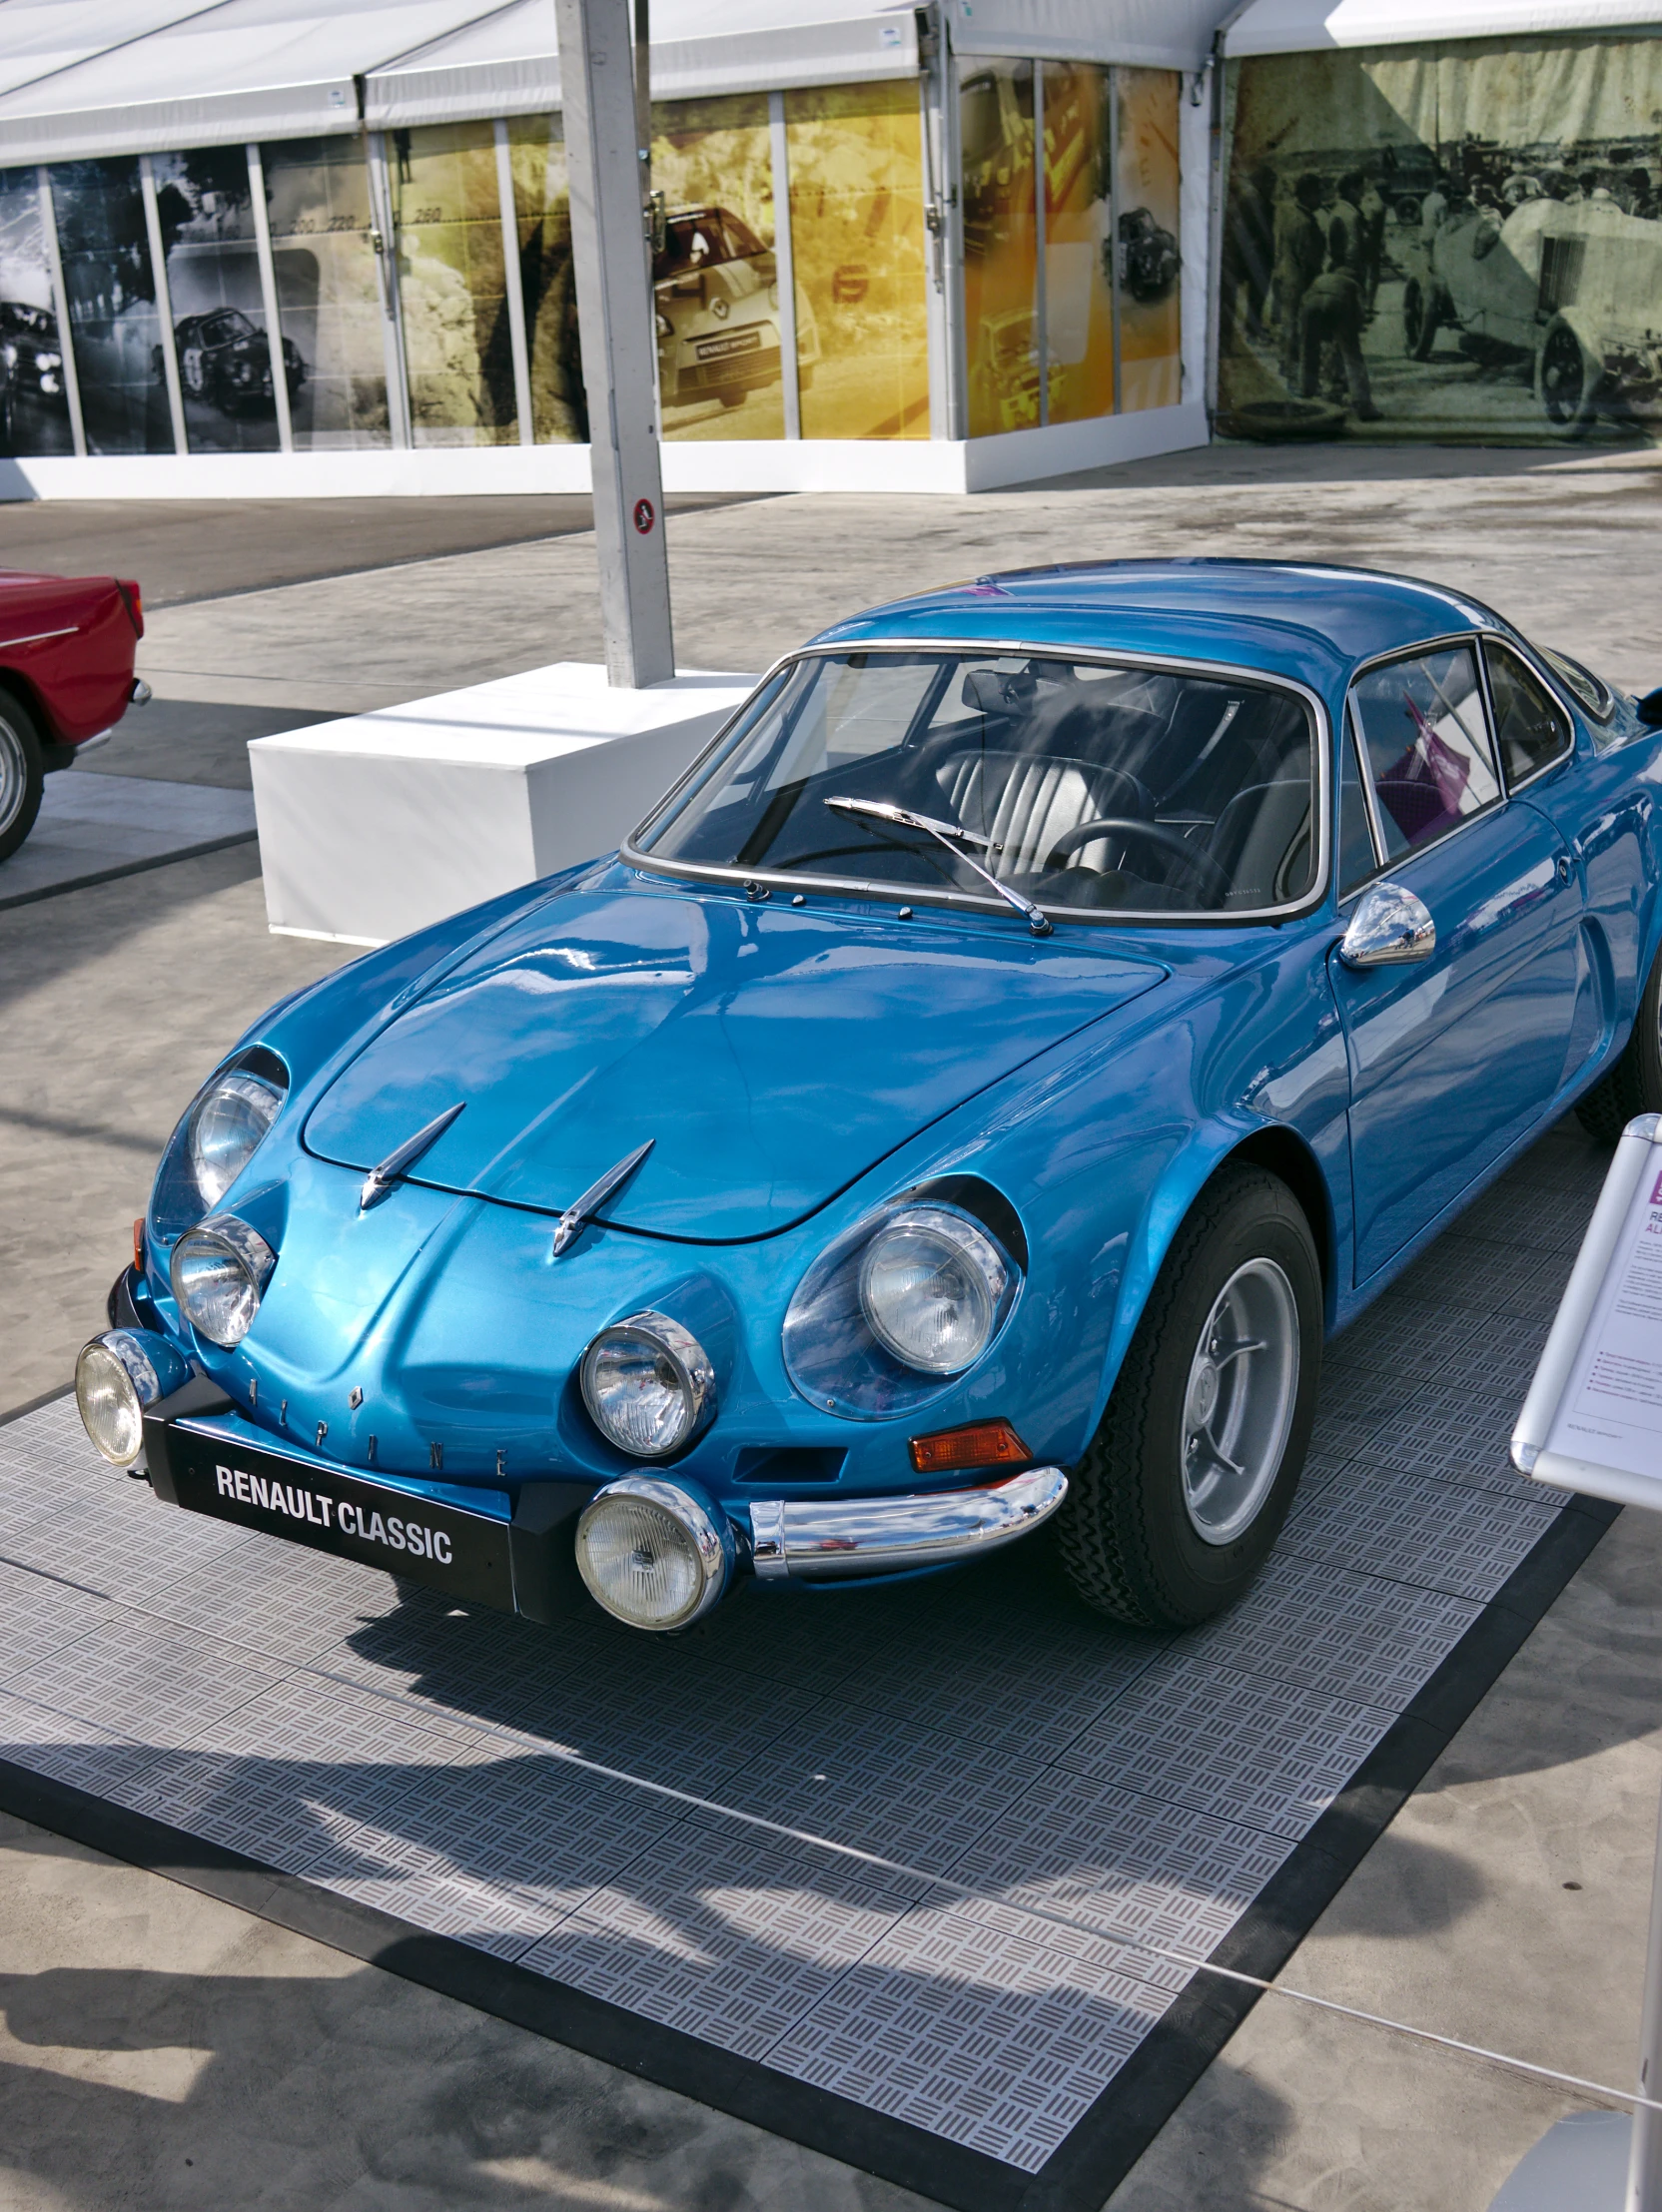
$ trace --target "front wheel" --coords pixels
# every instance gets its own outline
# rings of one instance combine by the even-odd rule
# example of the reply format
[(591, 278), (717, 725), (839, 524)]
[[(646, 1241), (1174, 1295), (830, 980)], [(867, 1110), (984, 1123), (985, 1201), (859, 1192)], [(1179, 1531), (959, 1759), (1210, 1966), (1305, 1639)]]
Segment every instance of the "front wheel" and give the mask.
[(1598, 395), (1604, 379), (1603, 366), (1591, 358), (1574, 328), (1560, 317), (1547, 327), (1536, 366), (1536, 392), (1550, 428), (1562, 438), (1577, 438), (1586, 434), (1596, 417)]
[(1065, 1570), (1082, 1599), (1114, 1619), (1136, 1626), (1189, 1627), (1220, 1613), (1246, 1593), (1274, 1542), (1296, 1488), (1312, 1427), (1322, 1339), (1320, 1266), (1306, 1217), (1286, 1184), (1261, 1168), (1229, 1169), (1204, 1190), (1171, 1248), (1144, 1311), (1096, 1437), (1070, 1479), (1069, 1496), (1054, 1525)]
[(34, 824), (40, 806), (43, 788), (43, 760), (39, 739), (30, 716), (10, 694), (0, 690), (0, 862), (8, 858), (23, 844)]
[(1662, 958), (1660, 954), (1641, 993), (1632, 1031), (1624, 1049), (1606, 1075), (1578, 1102), (1575, 1110), (1583, 1126), (1598, 1140), (1614, 1144), (1628, 1121), (1642, 1113), (1662, 1111)]

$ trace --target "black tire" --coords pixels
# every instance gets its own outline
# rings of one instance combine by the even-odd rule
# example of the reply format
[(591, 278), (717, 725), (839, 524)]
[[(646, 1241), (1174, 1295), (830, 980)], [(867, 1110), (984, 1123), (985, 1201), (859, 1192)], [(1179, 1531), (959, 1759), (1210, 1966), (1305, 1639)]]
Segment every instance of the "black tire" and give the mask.
[[(1075, 1590), (1093, 1609), (1132, 1626), (1182, 1628), (1202, 1623), (1237, 1602), (1250, 1586), (1286, 1516), (1300, 1475), (1313, 1422), (1323, 1333), (1323, 1306), (1319, 1260), (1306, 1216), (1288, 1187), (1270, 1172), (1249, 1166), (1225, 1170), (1203, 1191), (1174, 1242), (1146, 1306), (1095, 1439), (1070, 1478), (1069, 1495), (1055, 1523), (1060, 1556)], [(1193, 1365), (1223, 1289), (1251, 1261), (1270, 1262), (1290, 1291), (1296, 1317), (1296, 1371), (1279, 1459), (1248, 1523), (1223, 1543), (1204, 1540), (1186, 1502), (1183, 1435)]]
[(1432, 354), (1441, 321), (1440, 306), (1435, 287), (1410, 277), (1404, 288), (1402, 304), (1404, 352), (1410, 360), (1424, 363)]
[(1629, 1040), (1612, 1068), (1576, 1105), (1575, 1111), (1583, 1126), (1599, 1141), (1614, 1144), (1628, 1121), (1642, 1113), (1662, 1111), (1662, 958), (1660, 954), (1641, 993)]
[(741, 386), (737, 388), (725, 387), (718, 388), (717, 395), (722, 406), (727, 409), (733, 409), (742, 405), (748, 395), (748, 387)]
[(0, 689), (0, 861), (6, 860), (22, 846), (34, 825), (41, 803), (44, 770), (41, 744), (31, 715), (12, 694)]
[(1591, 360), (1572, 326), (1560, 317), (1547, 327), (1536, 364), (1536, 392), (1551, 431), (1568, 440), (1586, 435), (1596, 417), (1598, 394), (1605, 378), (1602, 365)]

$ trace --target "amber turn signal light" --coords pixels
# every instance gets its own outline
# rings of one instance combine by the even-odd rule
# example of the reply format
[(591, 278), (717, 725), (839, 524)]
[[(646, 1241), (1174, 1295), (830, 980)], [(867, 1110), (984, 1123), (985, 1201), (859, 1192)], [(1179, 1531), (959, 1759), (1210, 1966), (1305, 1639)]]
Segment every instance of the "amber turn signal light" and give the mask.
[(133, 1263), (135, 1273), (142, 1275), (144, 1271), (144, 1216), (134, 1218), (133, 1227)]
[(908, 1446), (913, 1467), (918, 1474), (936, 1474), (961, 1469), (1030, 1463), (1032, 1454), (1007, 1419), (977, 1422), (911, 1439)]

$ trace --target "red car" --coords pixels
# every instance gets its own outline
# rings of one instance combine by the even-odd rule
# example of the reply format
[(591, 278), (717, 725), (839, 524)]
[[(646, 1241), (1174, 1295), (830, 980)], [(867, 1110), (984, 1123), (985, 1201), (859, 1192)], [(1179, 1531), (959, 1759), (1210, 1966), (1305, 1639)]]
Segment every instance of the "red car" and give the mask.
[(71, 765), (79, 748), (109, 731), (130, 704), (148, 699), (150, 691), (134, 674), (135, 650), (144, 630), (140, 585), (135, 581), (101, 577), (67, 578), (0, 569), (0, 862), (11, 856), (26, 839), (39, 810), (45, 773)]

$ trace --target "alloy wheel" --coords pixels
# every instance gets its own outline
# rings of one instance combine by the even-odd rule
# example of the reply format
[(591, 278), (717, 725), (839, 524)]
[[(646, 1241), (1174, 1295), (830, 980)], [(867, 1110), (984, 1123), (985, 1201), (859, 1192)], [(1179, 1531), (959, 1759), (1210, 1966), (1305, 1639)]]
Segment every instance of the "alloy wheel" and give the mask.
[(22, 740), (10, 723), (0, 717), (0, 837), (13, 826), (25, 805), (29, 789), (29, 767)]
[(1249, 1527), (1276, 1483), (1296, 1401), (1299, 1361), (1299, 1324), (1295, 1296), (1286, 1274), (1273, 1260), (1257, 1256), (1237, 1269), (1216, 1298), (1192, 1359), (1182, 1418), (1184, 1508), (1201, 1540), (1216, 1547), (1231, 1544)]

